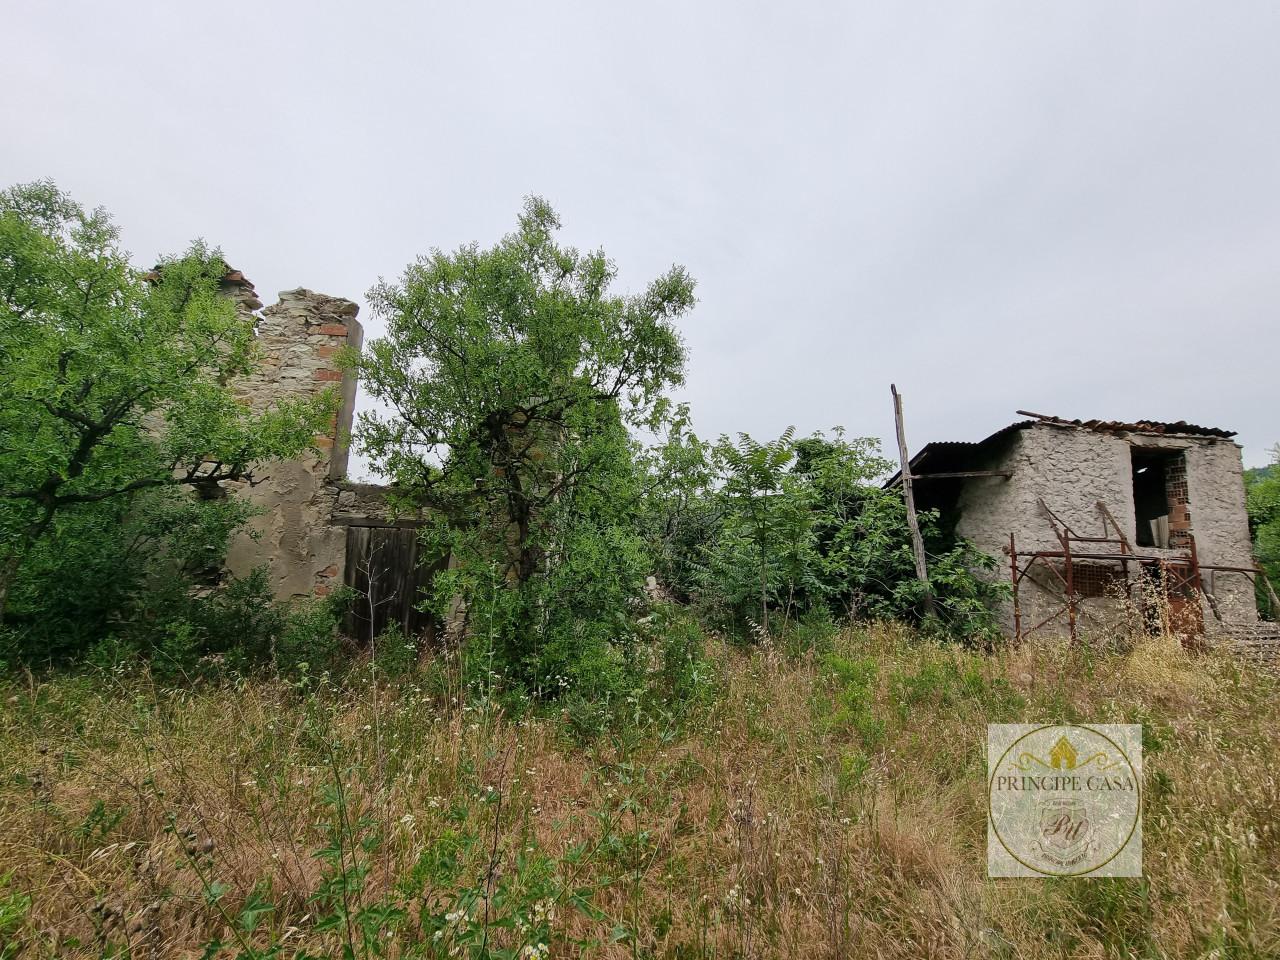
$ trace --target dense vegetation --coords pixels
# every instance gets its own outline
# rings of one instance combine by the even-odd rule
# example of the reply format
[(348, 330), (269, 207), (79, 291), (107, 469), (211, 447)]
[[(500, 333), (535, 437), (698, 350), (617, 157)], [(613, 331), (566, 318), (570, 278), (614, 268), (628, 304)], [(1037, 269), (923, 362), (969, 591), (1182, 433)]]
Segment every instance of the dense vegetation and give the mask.
[(0, 655), (34, 663), (81, 656), (105, 644), (129, 650), (197, 655), (239, 642), (238, 634), (196, 636), (209, 612), (192, 603), (191, 590), (212, 571), (216, 577), (228, 537), (248, 515), (242, 502), (223, 496), (222, 484), (250, 479), (254, 464), (300, 453), (332, 411), (329, 402), (282, 404), (255, 415), (236, 399), (228, 383), (253, 363), (254, 329), (218, 291), (226, 267), (217, 253), (197, 243), (182, 256), (165, 259), (149, 276), (129, 265), (116, 228), (103, 210), (87, 211), (49, 183), (37, 183), (0, 192), (0, 540)]
[[(1274, 464), (1269, 467), (1246, 471), (1247, 504), (1256, 557), (1273, 585), (1280, 586), (1280, 471), (1275, 468), (1280, 462), (1280, 445), (1273, 449)], [(1260, 597), (1263, 609), (1267, 608), (1266, 597)], [(1280, 611), (1272, 611), (1273, 616), (1278, 615)]]
[[(444, 620), (469, 672), (494, 676), (509, 694), (618, 704), (636, 689), (649, 656), (645, 582), (651, 576), (706, 623), (743, 643), (845, 620), (918, 619), (922, 588), (913, 576), (900, 499), (877, 485), (889, 469), (872, 440), (827, 436), (702, 441), (668, 393), (684, 379), (685, 352), (675, 324), (694, 304), (693, 281), (676, 266), (634, 296), (611, 291), (617, 269), (602, 251), (583, 253), (556, 243), (559, 219), (543, 201), (530, 200), (513, 232), (493, 247), (431, 253), (369, 294), (387, 332), (347, 360), (386, 411), (361, 417), (355, 442), (412, 506), (429, 507), (425, 554), (456, 560), (423, 601)], [(107, 214), (86, 211), (47, 183), (11, 189), (0, 197), (0, 286), (7, 298), (0, 338), (0, 624), (3, 660), (29, 664), (152, 658), (161, 672), (193, 674), (305, 663), (314, 670), (340, 664), (334, 601), (323, 611), (279, 608), (258, 576), (230, 582), (218, 574), (228, 539), (248, 515), (243, 501), (225, 492), (264, 462), (298, 453), (331, 410), (326, 403), (285, 405), (254, 415), (234, 396), (233, 383), (255, 363), (252, 324), (217, 292), (227, 266), (200, 243), (145, 274), (129, 265)], [(941, 613), (926, 630), (981, 644), (994, 638), (990, 609), (1000, 590), (981, 575), (990, 562), (924, 518)]]
[[(369, 296), (387, 331), (347, 362), (383, 409), (360, 420), (354, 440), (412, 508), (428, 507), (423, 555), (455, 559), (422, 602), (446, 627), (436, 648), (391, 632), (360, 650), (335, 627), (347, 597), (287, 606), (272, 598), (261, 570), (239, 581), (222, 573), (224, 549), (249, 513), (232, 491), (265, 463), (298, 454), (332, 413), (332, 397), (253, 413), (236, 398), (233, 383), (256, 363), (252, 325), (218, 291), (227, 265), (201, 243), (145, 273), (129, 265), (107, 214), (86, 211), (47, 183), (0, 193), (0, 775), (0, 957), (472, 958), (778, 956), (1274, 956), (1280, 947), (1274, 678), (1213, 656), (1190, 661), (1174, 640), (1098, 636), (1091, 648), (1003, 650), (992, 614), (1004, 590), (991, 561), (926, 514), (921, 517), (936, 612), (926, 616), (899, 493), (880, 487), (890, 469), (875, 440), (828, 433), (700, 438), (670, 392), (684, 379), (685, 353), (676, 323), (694, 306), (693, 281), (676, 266), (634, 296), (613, 292), (614, 263), (558, 244), (555, 212), (533, 199), (501, 242), (426, 255)], [(1146, 725), (1146, 878), (1137, 881), (993, 882), (983, 874), (983, 725), (1050, 717)], [(1280, 485), (1252, 477), (1248, 502), (1262, 562), (1280, 565)]]

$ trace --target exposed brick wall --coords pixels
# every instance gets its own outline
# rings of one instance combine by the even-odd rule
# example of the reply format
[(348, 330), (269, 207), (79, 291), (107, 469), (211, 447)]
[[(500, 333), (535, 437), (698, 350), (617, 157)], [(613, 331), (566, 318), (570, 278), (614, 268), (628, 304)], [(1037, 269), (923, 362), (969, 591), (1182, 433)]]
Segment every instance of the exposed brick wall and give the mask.
[(1190, 509), (1186, 457), (1184, 453), (1168, 460), (1165, 470), (1166, 497), (1169, 504), (1169, 516), (1170, 548), (1184, 548), (1190, 546), (1191, 536), (1191, 513)]

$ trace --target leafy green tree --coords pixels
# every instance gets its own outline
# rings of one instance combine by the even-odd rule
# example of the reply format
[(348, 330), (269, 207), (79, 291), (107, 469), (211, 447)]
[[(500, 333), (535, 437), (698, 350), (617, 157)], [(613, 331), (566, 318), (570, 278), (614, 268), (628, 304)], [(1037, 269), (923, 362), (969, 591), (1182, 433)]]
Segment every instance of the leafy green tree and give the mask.
[[(735, 444), (723, 437), (711, 454), (720, 476), (708, 496), (720, 507), (716, 526), (700, 546), (705, 558), (700, 595), (704, 604), (733, 629), (754, 625), (765, 633), (783, 631), (810, 613), (844, 619), (897, 618), (922, 621), (923, 589), (916, 578), (903, 501), (896, 492), (882, 489), (878, 481), (891, 469), (873, 438), (846, 439), (838, 428), (830, 437), (819, 434), (797, 440), (790, 429), (774, 441), (763, 444), (741, 435)], [(985, 642), (997, 634), (993, 612), (1004, 588), (984, 574), (996, 563), (969, 545), (941, 531), (936, 514), (925, 511), (920, 520), (930, 558), (930, 580), (938, 601), (940, 621), (929, 624), (959, 638)]]
[(724, 509), (714, 493), (718, 478), (712, 454), (713, 445), (700, 439), (692, 430), (688, 406), (681, 403), (674, 411), (659, 442), (642, 452), (640, 463), (644, 476), (641, 504), (640, 529), (649, 555), (653, 573), (673, 599), (687, 603), (695, 598), (703, 581), (705, 566), (705, 547), (718, 534), (724, 518)]
[[(232, 392), (230, 380), (251, 370), (254, 354), (253, 327), (218, 290), (227, 268), (218, 253), (197, 243), (183, 256), (164, 260), (153, 273), (132, 268), (111, 218), (102, 210), (87, 211), (48, 181), (0, 191), (0, 619), (17, 584), (30, 598), (68, 572), (56, 553), (76, 556), (84, 538), (95, 538), (89, 553), (100, 561), (116, 550), (124, 557), (129, 543), (116, 537), (143, 515), (176, 517), (174, 503), (142, 496), (185, 486), (216, 498), (222, 481), (251, 479), (255, 463), (294, 456), (307, 446), (332, 411), (332, 398), (282, 404), (265, 413), (252, 413)], [(204, 521), (141, 540), (181, 552), (182, 530), (199, 530)], [(28, 560), (33, 560), (25, 585), (18, 583)]]
[(674, 323), (694, 302), (692, 280), (676, 266), (635, 297), (610, 292), (617, 270), (603, 252), (582, 253), (555, 243), (559, 220), (545, 201), (530, 199), (514, 231), (489, 250), (470, 244), (452, 253), (434, 252), (408, 267), (398, 282), (381, 284), (369, 293), (374, 311), (386, 321), (386, 335), (371, 342), (362, 356), (346, 358), (358, 369), (364, 388), (390, 411), (362, 415), (357, 441), (376, 469), (402, 485), (414, 502), (432, 508), (425, 539), (457, 560), (451, 572), (439, 578), (438, 603), (464, 622), (472, 650), (485, 648), (521, 682), (544, 687), (574, 669), (582, 680), (609, 674), (617, 664), (628, 600), (638, 594), (645, 567), (636, 525), (641, 480), (628, 428), (657, 426), (671, 412), (665, 392), (682, 382), (685, 353)]
[(770, 608), (780, 607), (785, 622), (794, 610), (798, 591), (803, 591), (805, 578), (814, 565), (812, 531), (813, 509), (809, 488), (788, 470), (795, 458), (794, 428), (788, 428), (777, 440), (762, 444), (741, 433), (736, 443), (723, 436), (713, 449), (713, 459), (723, 478), (717, 494), (725, 506), (725, 519), (710, 557), (710, 567), (725, 601), (732, 607), (741, 607), (748, 596), (755, 594), (758, 627), (767, 635), (770, 631)]
[[(1280, 586), (1280, 444), (1272, 449), (1273, 463), (1269, 469), (1246, 472), (1247, 505), (1254, 546), (1255, 556), (1273, 586)], [(1265, 608), (1270, 602), (1264, 590), (1259, 590), (1259, 601)], [(1274, 617), (1280, 616), (1280, 611), (1274, 611), (1270, 614)]]

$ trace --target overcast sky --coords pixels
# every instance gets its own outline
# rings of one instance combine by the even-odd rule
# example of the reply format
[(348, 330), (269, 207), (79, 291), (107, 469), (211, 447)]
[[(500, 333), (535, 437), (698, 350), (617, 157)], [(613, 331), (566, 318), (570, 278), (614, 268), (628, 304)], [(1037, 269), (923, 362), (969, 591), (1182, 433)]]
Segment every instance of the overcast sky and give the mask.
[[(276, 291), (301, 286), (362, 301), (369, 286), (431, 248), (493, 242), (511, 228), (525, 194), (543, 194), (563, 216), (565, 241), (605, 249), (619, 263), (622, 287), (635, 290), (676, 261), (697, 278), (700, 303), (682, 324), (691, 355), (685, 398), (703, 435), (745, 431), (766, 439), (793, 423), (803, 432), (842, 424), (853, 434), (892, 438), (890, 380), (905, 393), (909, 440), (979, 439), (1027, 409), (1069, 417), (1180, 419), (1238, 430), (1247, 465), (1263, 464), (1280, 434), (1277, 412), (1280, 293), (1280, 4), (1273, 2), (865, 2), (493, 3), (5, 3), (0, 79), (0, 184), (51, 177), (85, 203), (111, 209), (140, 264), (200, 236), (220, 246), (270, 304)], [(380, 324), (362, 310), (368, 337)]]

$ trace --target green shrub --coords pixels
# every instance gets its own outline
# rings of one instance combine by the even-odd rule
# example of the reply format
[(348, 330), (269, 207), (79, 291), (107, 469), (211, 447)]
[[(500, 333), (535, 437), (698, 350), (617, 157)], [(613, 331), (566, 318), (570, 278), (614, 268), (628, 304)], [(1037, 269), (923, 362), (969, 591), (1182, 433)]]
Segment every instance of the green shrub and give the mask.
[(24, 924), (32, 903), (31, 896), (11, 889), (12, 873), (0, 874), (0, 960), (9, 960), (18, 957), (22, 945), (14, 938)]
[(888, 727), (883, 719), (875, 715), (875, 695), (880, 667), (872, 656), (848, 657), (830, 655), (822, 662), (832, 675), (832, 687), (836, 702), (828, 722), (833, 728), (847, 727), (856, 733), (866, 751), (874, 751), (884, 744)]
[(648, 629), (651, 635), (649, 640), (654, 653), (655, 668), (650, 680), (650, 694), (660, 703), (674, 712), (687, 712), (708, 706), (715, 699), (719, 685), (718, 671), (707, 655), (707, 641), (701, 627), (693, 616), (677, 608), (660, 604), (653, 612)]
[(396, 679), (406, 677), (412, 673), (417, 664), (419, 653), (417, 638), (409, 635), (397, 624), (390, 624), (375, 639), (371, 647), (370, 656), (371, 665), (378, 676), (388, 679)]
[(265, 567), (257, 567), (245, 578), (232, 579), (219, 589), (193, 601), (190, 606), (188, 616), (203, 638), (201, 655), (219, 654), (227, 655), (239, 665), (249, 667), (270, 662), (274, 645), (286, 626), (287, 608), (274, 598)]
[(838, 636), (840, 628), (825, 605), (820, 605), (806, 611), (798, 620), (791, 623), (781, 638), (784, 651), (791, 657), (800, 657), (812, 653), (823, 655), (830, 652), (833, 641)]
[[(670, 557), (672, 543), (679, 545), (681, 557), (692, 551), (687, 541), (696, 528), (704, 536), (697, 599), (709, 621), (741, 638), (793, 632), (797, 621), (812, 617), (813, 635), (803, 626), (794, 636), (799, 648), (822, 637), (821, 619), (897, 619), (925, 623), (925, 588), (917, 579), (902, 497), (895, 491), (882, 489), (879, 482), (890, 466), (879, 454), (878, 443), (868, 438), (846, 440), (838, 428), (833, 435), (796, 439), (791, 430), (767, 444), (743, 435), (734, 443), (724, 437), (706, 456), (720, 478), (719, 484), (704, 482), (699, 498), (713, 510), (695, 510), (685, 498), (664, 497), (670, 522), (650, 525), (676, 533), (661, 540), (668, 566), (677, 569), (679, 557)], [(936, 512), (923, 511), (919, 519), (930, 560), (930, 588), (935, 600), (936, 617), (927, 621), (928, 631), (986, 647), (1000, 635), (994, 612), (1007, 593), (1006, 584), (990, 575), (996, 562), (943, 527)], [(710, 514), (719, 519), (713, 528), (704, 522)], [(679, 449), (687, 460), (691, 455), (688, 443)]]
[(578, 742), (587, 743), (600, 737), (619, 720), (618, 702), (607, 698), (589, 698), (577, 690), (571, 690), (561, 700), (559, 707), (566, 731)]
[(344, 641), (337, 628), (351, 597), (349, 591), (339, 590), (326, 597), (298, 602), (287, 609), (274, 653), (274, 664), (282, 674), (311, 673), (338, 670)]
[[(1269, 467), (1245, 471), (1248, 514), (1255, 556), (1273, 586), (1280, 587), (1280, 444), (1272, 449), (1272, 463)], [(1256, 586), (1258, 608), (1273, 620), (1280, 619), (1280, 610), (1271, 609), (1270, 595), (1259, 577)]]
[(452, 531), (447, 549), (468, 558), (435, 578), (433, 598), (436, 612), (445, 619), (460, 597), (466, 602), (466, 635), (462, 645), (463, 681), (469, 689), (489, 691), (496, 686), (518, 698), (555, 699), (572, 689), (591, 699), (618, 699), (638, 683), (637, 634), (634, 616), (644, 580), (645, 558), (639, 538), (603, 504), (597, 503), (565, 523), (556, 563), (548, 563), (524, 583), (511, 583), (505, 576), (506, 565), (486, 561), (482, 547)]

